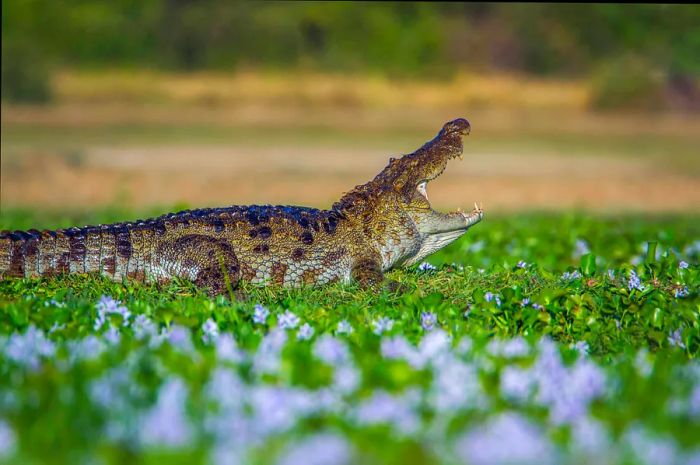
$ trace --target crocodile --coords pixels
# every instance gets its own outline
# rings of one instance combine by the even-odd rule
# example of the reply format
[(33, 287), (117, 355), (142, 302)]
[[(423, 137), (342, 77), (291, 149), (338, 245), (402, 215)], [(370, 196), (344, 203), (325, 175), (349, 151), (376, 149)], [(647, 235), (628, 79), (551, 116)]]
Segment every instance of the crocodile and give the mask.
[(187, 210), (146, 220), (54, 230), (0, 231), (0, 280), (15, 277), (33, 278), (69, 273), (98, 273), (114, 280), (166, 283), (174, 278), (190, 280), (213, 296), (235, 289), (242, 282), (290, 286), (317, 285), (332, 282), (355, 282), (365, 288), (396, 284), (385, 280), (385, 272), (393, 268), (411, 266), (460, 237), (483, 218), (483, 209), (476, 205), (472, 211), (438, 212), (431, 207), (426, 190), (427, 183), (441, 175), (452, 158), (463, 159), (462, 136), (469, 134), (471, 128), (468, 120), (460, 118), (446, 123), (435, 137), (412, 153), (390, 159), (389, 164), (372, 180), (351, 190), (327, 210), (293, 206), (254, 205)]

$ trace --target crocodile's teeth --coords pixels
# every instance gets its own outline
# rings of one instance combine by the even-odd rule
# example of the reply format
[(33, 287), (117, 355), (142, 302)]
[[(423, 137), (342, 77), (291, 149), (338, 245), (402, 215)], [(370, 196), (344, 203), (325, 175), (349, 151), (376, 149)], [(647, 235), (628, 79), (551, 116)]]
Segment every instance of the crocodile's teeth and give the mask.
[(475, 210), (479, 210), (480, 209), (476, 202), (474, 202), (474, 204)]

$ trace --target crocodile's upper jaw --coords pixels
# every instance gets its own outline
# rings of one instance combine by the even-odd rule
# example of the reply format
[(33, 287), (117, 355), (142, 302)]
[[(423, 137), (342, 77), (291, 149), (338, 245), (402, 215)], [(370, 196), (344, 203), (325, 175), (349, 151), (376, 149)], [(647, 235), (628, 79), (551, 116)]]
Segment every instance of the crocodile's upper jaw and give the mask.
[[(472, 211), (468, 213), (462, 212), (459, 208), (456, 212), (442, 213), (434, 210), (430, 204), (427, 191), (427, 184), (441, 175), (450, 159), (457, 158), (462, 159), (462, 145), (461, 136), (469, 134), (470, 125), (464, 120), (457, 120), (446, 125), (435, 140), (423, 147), (429, 151), (442, 152), (443, 157), (437, 157), (441, 163), (433, 164), (431, 172), (425, 173), (424, 178), (420, 180), (415, 188), (418, 195), (417, 206), (422, 204), (423, 208), (411, 209), (410, 214), (418, 232), (420, 242), (418, 251), (413, 255), (404, 259), (404, 265), (412, 265), (449, 244), (459, 238), (472, 226), (480, 222), (483, 217), (483, 209), (475, 203)], [(439, 143), (435, 144), (436, 139)]]

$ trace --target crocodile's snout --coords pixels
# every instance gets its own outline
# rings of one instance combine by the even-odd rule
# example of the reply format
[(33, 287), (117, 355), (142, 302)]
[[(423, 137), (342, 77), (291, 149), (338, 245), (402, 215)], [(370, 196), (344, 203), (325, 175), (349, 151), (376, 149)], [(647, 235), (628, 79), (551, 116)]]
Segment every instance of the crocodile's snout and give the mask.
[(467, 135), (470, 133), (471, 127), (470, 123), (466, 119), (462, 118), (458, 118), (445, 124), (441, 132), (445, 135), (450, 135), (454, 134), (461, 135)]

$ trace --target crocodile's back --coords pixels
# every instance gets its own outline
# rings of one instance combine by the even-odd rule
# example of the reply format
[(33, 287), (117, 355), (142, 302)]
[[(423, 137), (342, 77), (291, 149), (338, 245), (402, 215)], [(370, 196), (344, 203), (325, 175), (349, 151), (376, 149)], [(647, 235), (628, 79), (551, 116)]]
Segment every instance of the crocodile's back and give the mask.
[(142, 281), (166, 281), (176, 276), (194, 279), (212, 257), (204, 257), (213, 250), (219, 251), (227, 263), (235, 263), (242, 279), (252, 282), (274, 282), (278, 284), (297, 285), (304, 283), (318, 283), (347, 278), (350, 265), (342, 230), (343, 216), (337, 211), (285, 206), (234, 206), (224, 208), (189, 210), (147, 220), (51, 231), (0, 231), (0, 278), (48, 276), (65, 273), (99, 273), (116, 280), (127, 278)]
[(241, 211), (231, 211), (230, 233), (226, 235), (237, 254), (241, 269), (242, 279), (255, 283), (270, 282), (282, 285), (320, 284), (331, 281), (349, 279), (350, 265), (350, 252), (353, 242), (343, 215), (333, 210), (319, 210), (310, 208), (283, 206), (253, 206)]

